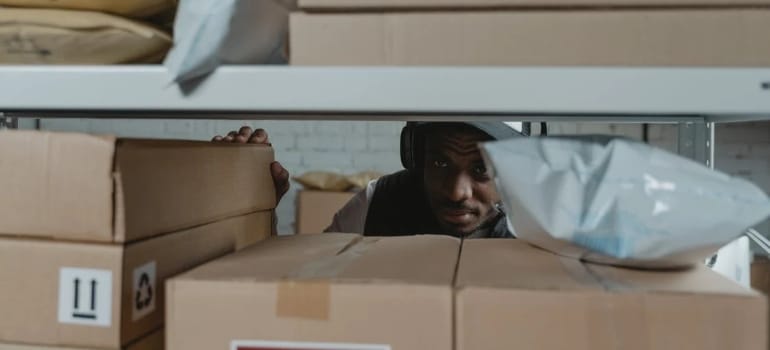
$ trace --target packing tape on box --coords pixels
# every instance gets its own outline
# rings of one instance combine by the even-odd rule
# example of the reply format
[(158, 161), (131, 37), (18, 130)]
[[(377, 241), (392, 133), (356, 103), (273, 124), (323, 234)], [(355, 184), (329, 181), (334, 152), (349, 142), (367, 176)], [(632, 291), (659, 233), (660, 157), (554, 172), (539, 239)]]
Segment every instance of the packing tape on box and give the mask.
[(355, 238), (341, 249), (334, 255), (305, 264), (287, 276), (288, 280), (279, 284), (277, 291), (276, 316), (281, 317), (310, 319), (315, 320), (328, 320), (330, 307), (331, 293), (330, 279), (334, 279), (357, 259), (378, 242), (380, 238), (366, 238), (360, 236)]
[(277, 291), (276, 316), (283, 318), (299, 318), (317, 320), (329, 320), (330, 298), (330, 286), (328, 282), (324, 281), (287, 281), (279, 283)]

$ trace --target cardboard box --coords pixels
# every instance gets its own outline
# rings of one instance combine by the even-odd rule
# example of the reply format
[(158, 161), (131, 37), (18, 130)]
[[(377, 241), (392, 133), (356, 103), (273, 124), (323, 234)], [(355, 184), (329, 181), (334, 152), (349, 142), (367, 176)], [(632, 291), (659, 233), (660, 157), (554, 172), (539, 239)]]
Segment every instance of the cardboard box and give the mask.
[(630, 349), (765, 349), (767, 345), (767, 305), (764, 297), (753, 291), (743, 288), (703, 266), (688, 271), (658, 272), (625, 269), (581, 263), (577, 260), (561, 257), (529, 245), (521, 240), (464, 240), (456, 282), (456, 350), (508, 349)]
[(756, 289), (764, 294), (770, 294), (770, 259), (766, 256), (759, 256), (755, 255), (750, 268), (750, 279), (752, 288)]
[(315, 233), (320, 233), (330, 226), (337, 211), (341, 209), (355, 194), (354, 192), (337, 192), (315, 191), (304, 190), (298, 192), (296, 206), (296, 233), (300, 234)]
[(64, 347), (46, 346), (34, 345), (12, 344), (0, 343), (0, 350), (164, 350), (164, 329), (158, 329), (150, 334), (125, 347), (110, 349), (96, 349), (82, 348)]
[(0, 341), (8, 343), (20, 343), (91, 348), (119, 348), (162, 326), (164, 318), (164, 280), (205, 262), (229, 253), (242, 246), (268, 237), (272, 232), (273, 214), (269, 211), (240, 216), (126, 245), (82, 243), (13, 238), (0, 238), (0, 311)]
[[(416, 350), (452, 348), (452, 281), (461, 241), (448, 236), (369, 237), (347, 234), (321, 234), (277, 237), (240, 252), (212, 262), (170, 280), (168, 284), (167, 345), (169, 350), (252, 349), (276, 348), (276, 342), (298, 349), (381, 349)], [(341, 347), (338, 343), (370, 345), (366, 346)]]
[(296, 13), (292, 15), (290, 25), (291, 63), (297, 65), (419, 65), (548, 66), (705, 66), (770, 67), (770, 46), (756, 44), (765, 41), (770, 28), (770, 9), (752, 9), (655, 10), (513, 11), (365, 13)]
[(558, 8), (571, 8), (583, 6), (590, 7), (636, 7), (640, 6), (661, 7), (676, 7), (714, 5), (731, 6), (760, 6), (769, 4), (767, 0), (299, 0), (299, 7), (306, 10), (323, 10), (366, 11), (423, 10), (427, 11), (452, 9), (456, 10), (481, 9), (495, 10), (506, 9), (524, 9), (553, 7)]
[(267, 146), (222, 144), (206, 142), (116, 139), (112, 137), (80, 134), (25, 131), (0, 131), (0, 176), (3, 182), (3, 194), (0, 198), (0, 235), (29, 236), (71, 240), (105, 242), (130, 242), (252, 212), (274, 208), (276, 201), (269, 165), (273, 160), (273, 150)]

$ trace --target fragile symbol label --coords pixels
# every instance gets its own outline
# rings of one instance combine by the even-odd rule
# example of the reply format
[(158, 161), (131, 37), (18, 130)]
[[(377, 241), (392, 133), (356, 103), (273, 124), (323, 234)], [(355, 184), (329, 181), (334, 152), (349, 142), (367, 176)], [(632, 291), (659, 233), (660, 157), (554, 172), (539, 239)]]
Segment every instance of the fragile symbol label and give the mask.
[(230, 350), (391, 350), (390, 345), (372, 344), (329, 343), (309, 342), (275, 341), (241, 340), (236, 340), (231, 342)]
[(155, 300), (157, 299), (156, 268), (156, 263), (152, 261), (133, 270), (132, 316), (132, 320), (136, 321), (146, 316), (155, 310)]
[(60, 269), (59, 282), (58, 321), (63, 323), (109, 327), (111, 323), (112, 299), (112, 272), (108, 270), (77, 268), (69, 268), (65, 267)]

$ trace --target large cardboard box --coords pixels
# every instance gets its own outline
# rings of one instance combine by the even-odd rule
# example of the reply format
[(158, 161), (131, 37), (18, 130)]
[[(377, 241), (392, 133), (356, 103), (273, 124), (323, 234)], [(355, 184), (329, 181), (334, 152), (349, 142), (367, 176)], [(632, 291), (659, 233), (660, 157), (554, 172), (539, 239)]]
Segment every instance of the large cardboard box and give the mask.
[(608, 349), (713, 349), (765, 349), (767, 342), (767, 305), (764, 297), (732, 282), (703, 266), (690, 270), (674, 272), (656, 272), (616, 268), (582, 263), (535, 248), (522, 241), (493, 239), (489, 240), (466, 240), (463, 245), (456, 282), (456, 350), (510, 349), (514, 348), (595, 350)]
[(107, 349), (117, 349), (162, 326), (164, 318), (164, 282), (167, 278), (271, 235), (273, 226), (273, 212), (267, 211), (236, 217), (125, 245), (68, 242), (17, 238), (0, 238), (0, 342)]
[(770, 3), (766, 0), (299, 0), (299, 5), (302, 9), (309, 10), (332, 11), (336, 10), (355, 11), (367, 11), (424, 10), (428, 11), (452, 9), (456, 10), (481, 9), (493, 10), (508, 9), (556, 8), (595, 7), (635, 7), (642, 6), (671, 8), (676, 7), (711, 5), (734, 6), (761, 6)]
[(332, 224), (334, 216), (355, 194), (354, 192), (339, 192), (317, 191), (304, 190), (298, 192), (296, 206), (296, 233), (300, 234), (315, 233), (321, 233)]
[(517, 11), (477, 11), (354, 13), (296, 13), (291, 16), (291, 63), (297, 65), (411, 65), (556, 66), (728, 66), (757, 67), (770, 66), (770, 45), (757, 45), (767, 41), (767, 34), (770, 30), (770, 8), (757, 9), (645, 10)]
[(0, 343), (0, 350), (164, 350), (164, 333), (163, 329), (159, 329), (124, 347), (105, 349), (64, 347), (18, 344)]
[(277, 237), (240, 252), (215, 261), (170, 280), (168, 284), (167, 345), (169, 350), (254, 349), (281, 348), (276, 343), (296, 349), (381, 349), (416, 350), (452, 348), (452, 282), (460, 246), (460, 240), (445, 236), (424, 236), (379, 238), (345, 234), (322, 234)]
[(204, 142), (117, 139), (113, 137), (78, 134), (24, 131), (0, 131), (0, 177), (3, 182), (3, 192), (0, 200), (0, 235), (31, 236), (70, 240), (107, 242), (130, 242), (252, 212), (274, 208), (276, 201), (269, 165), (273, 160), (273, 150), (268, 146), (220, 144)]

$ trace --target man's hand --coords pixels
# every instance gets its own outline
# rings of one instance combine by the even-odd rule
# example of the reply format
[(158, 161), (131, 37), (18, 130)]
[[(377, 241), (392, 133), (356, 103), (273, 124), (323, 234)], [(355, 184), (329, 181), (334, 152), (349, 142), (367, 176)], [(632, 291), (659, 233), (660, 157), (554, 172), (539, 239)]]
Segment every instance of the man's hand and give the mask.
[[(263, 129), (259, 129), (252, 131), (251, 127), (245, 126), (238, 131), (232, 131), (223, 137), (219, 135), (215, 136), (212, 140), (214, 142), (247, 143), (270, 145), (267, 132)], [(271, 165), (271, 173), (273, 178), (278, 203), (288, 190), (290, 186), (289, 178), (290, 176), (288, 171), (278, 162), (273, 162)]]

